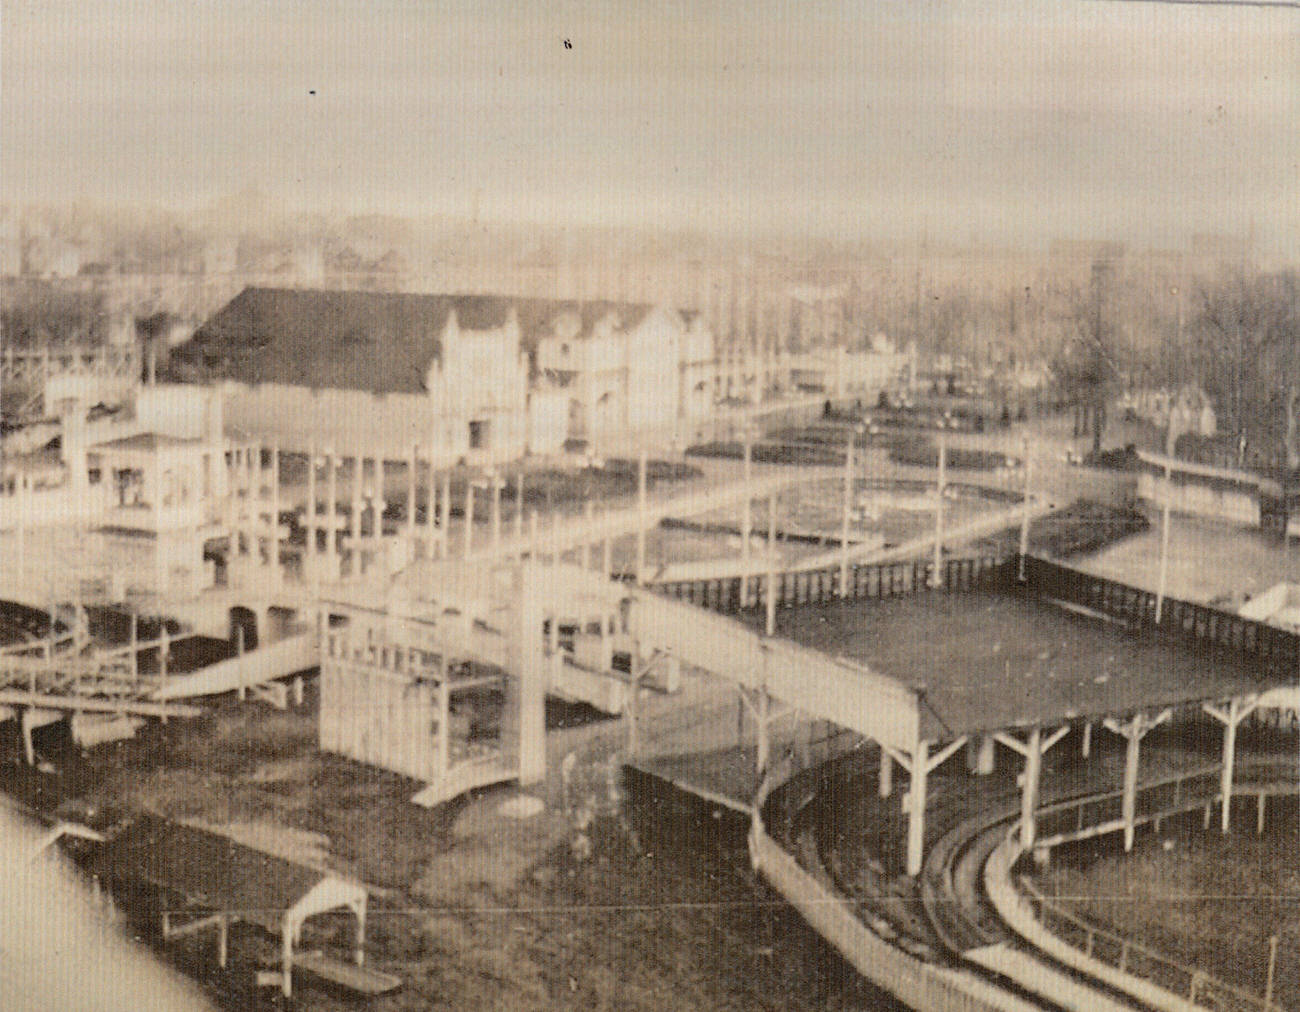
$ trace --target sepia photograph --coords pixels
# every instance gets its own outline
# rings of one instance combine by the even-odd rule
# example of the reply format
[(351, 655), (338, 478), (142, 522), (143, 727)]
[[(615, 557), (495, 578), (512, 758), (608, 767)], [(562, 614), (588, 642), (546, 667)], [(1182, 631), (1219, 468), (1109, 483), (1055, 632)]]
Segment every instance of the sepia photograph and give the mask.
[(1300, 1012), (1300, 0), (550, 0), (0, 0), (0, 1008), (8, 1012), (662, 1012)]

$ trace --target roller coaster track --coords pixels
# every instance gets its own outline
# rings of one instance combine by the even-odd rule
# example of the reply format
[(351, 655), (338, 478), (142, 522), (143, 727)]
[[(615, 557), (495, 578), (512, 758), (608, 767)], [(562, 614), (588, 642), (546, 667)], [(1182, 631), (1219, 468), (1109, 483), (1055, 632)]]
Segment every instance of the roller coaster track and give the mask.
[[(925, 965), (949, 967), (983, 976), (992, 988), (993, 1007), (1024, 1006), (1061, 1009), (1220, 1009), (1247, 1010), (1263, 1008), (1258, 999), (1202, 975), (1198, 1001), (1215, 999), (1205, 1006), (1122, 971), (1098, 973), (1081, 950), (1075, 955), (1064, 940), (1051, 943), (1044, 951), (999, 915), (1007, 899), (990, 900), (990, 875), (1003, 875), (1000, 892), (1008, 891), (1011, 854), (1018, 811), (1010, 791), (994, 797), (988, 810), (958, 821), (931, 845), (917, 887), (923, 917), (907, 899), (851, 882), (834, 848), (828, 845), (824, 809), (818, 804), (824, 789), (805, 794), (786, 824), (785, 844), (801, 866), (832, 887), (855, 917), (877, 936)], [(1220, 801), (1214, 780), (1199, 769), (1173, 777), (1154, 778), (1141, 786), (1149, 798), (1160, 801), (1139, 810), (1139, 821), (1149, 822)], [(1257, 763), (1243, 767), (1233, 794), (1293, 794), (1300, 790), (1293, 763)], [(1072, 811), (1102, 813), (1110, 795), (1090, 793), (1042, 806), (1043, 815)], [(1081, 824), (1056, 835), (1057, 843), (1095, 835), (1096, 826)], [(1189, 789), (1170, 792), (1176, 781)], [(1029, 937), (1046, 934), (1035, 927)]]
[[(932, 927), (947, 949), (967, 961), (989, 968), (1000, 966), (1004, 960), (991, 957), (999, 946), (1025, 947), (991, 901), (984, 885), (993, 853), (1008, 846), (1019, 813), (1010, 805), (962, 821), (942, 836), (928, 854), (919, 884), (924, 909)], [(1220, 802), (1216, 776), (1207, 778), (1201, 769), (1181, 778), (1157, 777), (1141, 787), (1153, 796), (1163, 791), (1164, 803), (1139, 812), (1138, 822), (1151, 822)], [(1086, 971), (1087, 959), (1068, 959), (1072, 974), (1138, 1008), (1200, 1007), (1170, 992), (1166, 1002), (1155, 987), (1144, 983), (1124, 984), (1122, 971), (1102, 983)], [(1234, 793), (1251, 794), (1296, 793), (1300, 786), (1294, 775), (1294, 764), (1257, 764), (1244, 768), (1234, 787)], [(1044, 806), (1042, 811), (1060, 814), (1071, 810), (1100, 812), (1112, 792), (1082, 796)], [(1077, 828), (1056, 834), (1058, 843), (1089, 838), (1105, 827), (1079, 821)], [(1217, 1008), (1254, 1009), (1257, 1000), (1243, 995), (1240, 1002), (1207, 1006)], [(1068, 965), (1036, 948), (1033, 955), (1058, 968)], [(1184, 793), (1169, 789), (1189, 782), (1194, 788)], [(1233, 991), (1220, 983), (1217, 988), (1219, 995)]]

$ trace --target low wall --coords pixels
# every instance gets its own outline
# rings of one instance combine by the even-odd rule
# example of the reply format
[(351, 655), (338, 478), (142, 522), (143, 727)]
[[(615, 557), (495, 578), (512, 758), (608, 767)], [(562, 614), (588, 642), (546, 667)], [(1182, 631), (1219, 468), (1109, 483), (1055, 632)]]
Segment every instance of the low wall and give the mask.
[[(915, 1009), (940, 1012), (1027, 1012), (1041, 1008), (971, 973), (923, 961), (894, 946), (869, 929), (855, 914), (852, 901), (840, 894), (822, 868), (805, 868), (767, 833), (762, 816), (754, 816), (749, 837), (749, 847), (754, 869), (839, 953), (867, 979)], [(777, 798), (759, 810), (770, 816), (773, 809), (783, 807)]]
[(1192, 480), (1165, 482), (1163, 478), (1144, 472), (1138, 476), (1137, 489), (1138, 497), (1160, 507), (1167, 505), (1173, 511), (1255, 527), (1260, 526), (1261, 516), (1258, 495), (1228, 487), (1215, 487)]

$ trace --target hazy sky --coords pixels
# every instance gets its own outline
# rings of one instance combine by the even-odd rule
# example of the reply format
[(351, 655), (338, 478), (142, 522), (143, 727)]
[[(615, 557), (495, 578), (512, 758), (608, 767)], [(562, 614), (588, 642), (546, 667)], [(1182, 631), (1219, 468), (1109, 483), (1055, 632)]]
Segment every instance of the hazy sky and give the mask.
[(487, 217), (796, 228), (846, 235), (879, 233), (1036, 240), (1063, 233), (1175, 242), (1191, 231), (1256, 229), (1263, 240), (1295, 249), (1300, 231), (1300, 9), (1064, 0), (1027, 4), (604, 0), (598, 3), (280, 2), (3, 2), (2, 185), (7, 199), (124, 198), (187, 206), (254, 184), (288, 207), (479, 213)]

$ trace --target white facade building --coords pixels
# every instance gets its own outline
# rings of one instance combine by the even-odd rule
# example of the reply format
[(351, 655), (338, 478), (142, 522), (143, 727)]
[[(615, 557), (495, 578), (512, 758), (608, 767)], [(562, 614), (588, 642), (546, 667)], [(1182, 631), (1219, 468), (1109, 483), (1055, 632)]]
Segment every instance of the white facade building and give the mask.
[(669, 429), (712, 412), (715, 400), (717, 367), (712, 337), (699, 317), (655, 306), (602, 303), (577, 304), (555, 317), (551, 335), (542, 339), (537, 346), (537, 371), (568, 396), (568, 437), (586, 440), (595, 434)]

